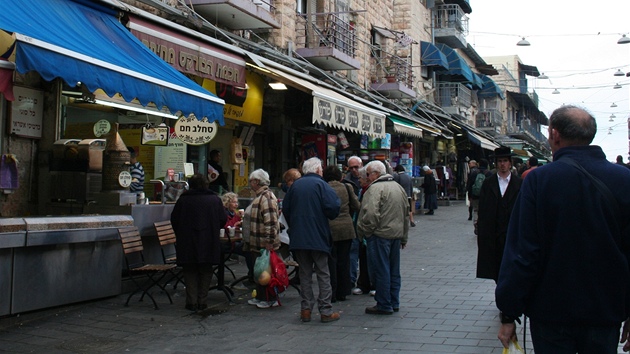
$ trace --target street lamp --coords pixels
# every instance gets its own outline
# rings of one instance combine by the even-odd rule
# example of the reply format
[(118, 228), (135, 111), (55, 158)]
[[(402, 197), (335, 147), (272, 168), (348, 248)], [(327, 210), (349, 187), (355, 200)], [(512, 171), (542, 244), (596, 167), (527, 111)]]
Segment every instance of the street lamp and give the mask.
[[(522, 37), (522, 40), (518, 41), (516, 45), (519, 46), (529, 46), (531, 45), (530, 42), (529, 42), (524, 38), (526, 37)], [(630, 39), (628, 39), (629, 40), (630, 42)]]
[(617, 43), (620, 44), (626, 44), (630, 43), (630, 38), (626, 37), (626, 34), (623, 34), (621, 38), (619, 39)]

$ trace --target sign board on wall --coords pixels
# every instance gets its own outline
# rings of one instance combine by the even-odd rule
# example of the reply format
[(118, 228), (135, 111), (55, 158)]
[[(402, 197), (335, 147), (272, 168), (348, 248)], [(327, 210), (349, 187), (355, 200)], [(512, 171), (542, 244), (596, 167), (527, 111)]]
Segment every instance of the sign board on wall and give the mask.
[(172, 168), (177, 172), (184, 172), (184, 164), (187, 158), (187, 152), (186, 145), (180, 140), (179, 140), (175, 134), (171, 134), (168, 142), (168, 146), (162, 147), (155, 147), (155, 157), (154, 174), (155, 178), (162, 178), (166, 175), (168, 168)]
[(14, 91), (15, 100), (11, 104), (10, 133), (29, 138), (42, 138), (43, 107), (43, 92), (38, 90), (23, 87), (15, 86)]

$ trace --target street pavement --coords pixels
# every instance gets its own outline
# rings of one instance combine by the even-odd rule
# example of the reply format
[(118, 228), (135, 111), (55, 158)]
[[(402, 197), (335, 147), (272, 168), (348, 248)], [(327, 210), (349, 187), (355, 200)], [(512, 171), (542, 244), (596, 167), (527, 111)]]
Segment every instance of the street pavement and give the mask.
[[(268, 309), (259, 309), (246, 303), (252, 292), (244, 287), (237, 288), (233, 303), (228, 303), (224, 294), (215, 290), (210, 293), (208, 310), (196, 314), (184, 309), (185, 295), (181, 285), (172, 293), (174, 304), (170, 305), (165, 294), (154, 293), (160, 309), (154, 310), (149, 299), (139, 303), (136, 295), (125, 308), (126, 294), (99, 300), (28, 313), (0, 319), (0, 352), (25, 353), (197, 353), (258, 353), (262, 352), (343, 353), (503, 353), (497, 334), (500, 324), (494, 301), (494, 281), (475, 278), (477, 247), (472, 225), (464, 202), (456, 201), (447, 206), (440, 206), (433, 215), (415, 215), (416, 227), (411, 228), (408, 245), (402, 252), (401, 262), (402, 282), (400, 312), (390, 316), (364, 314), (365, 307), (376, 304), (370, 295), (350, 295), (346, 301), (333, 304), (334, 310), (340, 312), (341, 320), (322, 324), (315, 312), (310, 323), (302, 323), (299, 319), (300, 301), (298, 292), (290, 286), (281, 299), (282, 306)], [(246, 274), (245, 264), (234, 261), (230, 265), (238, 275)], [(529, 337), (526, 342), (528, 354), (533, 352)], [(522, 346), (523, 329), (519, 325), (518, 334)]]

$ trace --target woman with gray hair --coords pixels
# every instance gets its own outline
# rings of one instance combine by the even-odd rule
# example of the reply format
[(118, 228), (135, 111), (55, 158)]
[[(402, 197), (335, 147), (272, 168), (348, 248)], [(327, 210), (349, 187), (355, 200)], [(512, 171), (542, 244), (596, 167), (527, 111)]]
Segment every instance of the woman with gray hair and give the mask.
[[(243, 226), (243, 237), (246, 244), (244, 249), (252, 252), (254, 257), (260, 257), (260, 249), (274, 250), (278, 250), (280, 246), (280, 242), (279, 233), (280, 229), (279, 222), (279, 212), (277, 199), (273, 192), (269, 189), (270, 181), (269, 174), (265, 171), (261, 169), (257, 169), (250, 174), (249, 179), (249, 183), (256, 196), (252, 202), (247, 208), (244, 215)], [(259, 308), (267, 308), (274, 307), (279, 305), (275, 294), (267, 290), (267, 286), (263, 285), (257, 284), (256, 289), (256, 298), (248, 300), (248, 304), (257, 306)]]

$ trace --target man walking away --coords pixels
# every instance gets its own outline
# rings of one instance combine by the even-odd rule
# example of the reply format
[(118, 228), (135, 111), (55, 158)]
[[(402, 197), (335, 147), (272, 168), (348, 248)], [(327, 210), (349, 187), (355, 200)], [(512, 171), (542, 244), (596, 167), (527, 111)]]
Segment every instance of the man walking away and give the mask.
[[(590, 145), (597, 131), (596, 119), (584, 109), (573, 106), (562, 106), (553, 112), (549, 120), (549, 140), (554, 162), (534, 169), (524, 181), (511, 218), (496, 293), (496, 302), (503, 315), (498, 336), (505, 348), (516, 335), (515, 320), (524, 314), (530, 318), (530, 332), (536, 354), (559, 353), (586, 353), (617, 354), (618, 342), (625, 342), (624, 351), (630, 350), (630, 345), (627, 341), (630, 328), (628, 320), (630, 300), (630, 172), (627, 168), (610, 163), (599, 146)], [(620, 339), (620, 324), (625, 322)]]
[(301, 307), (301, 320), (308, 323), (311, 319), (311, 313), (315, 305), (315, 300), (312, 287), (313, 271), (316, 275), (319, 291), (317, 306), (320, 313), (321, 322), (330, 322), (338, 320), (340, 316), (338, 312), (333, 312), (331, 301), (333, 296), (332, 292), (328, 262), (333, 243), (329, 222), (339, 216), (340, 206), (340, 201), (335, 192), (322, 178), (323, 172), (322, 164), (320, 159), (314, 157), (305, 161), (303, 165), (303, 176), (294, 182), (283, 200), (283, 213), (289, 226), (290, 246), (299, 264)]

